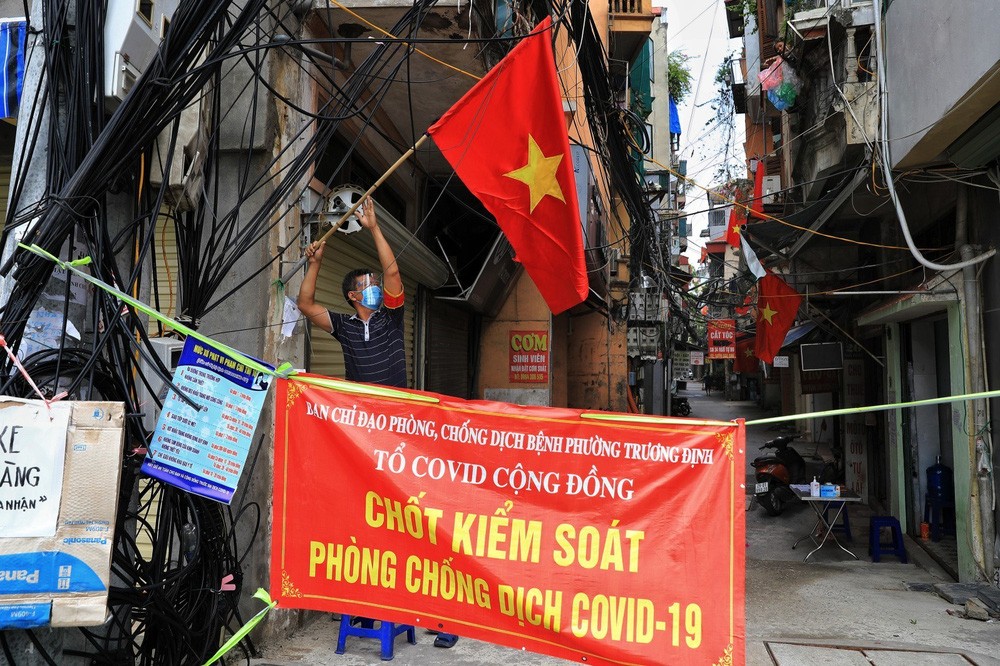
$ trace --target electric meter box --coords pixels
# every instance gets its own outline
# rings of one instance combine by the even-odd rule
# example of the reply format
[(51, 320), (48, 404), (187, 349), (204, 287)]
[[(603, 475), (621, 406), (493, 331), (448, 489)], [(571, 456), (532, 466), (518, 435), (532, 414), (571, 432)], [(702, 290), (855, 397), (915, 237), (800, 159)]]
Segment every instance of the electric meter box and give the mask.
[(172, 16), (178, 5), (178, 0), (108, 0), (105, 30), (105, 102), (109, 109), (116, 108), (151, 62), (165, 34)]
[[(145, 384), (141, 380), (137, 381), (140, 402), (139, 409), (143, 414), (143, 424), (147, 431), (154, 431), (160, 410), (159, 406), (165, 398), (169, 385), (157, 374), (152, 365), (145, 357), (141, 357), (139, 370), (152, 390), (148, 391)], [(159, 359), (172, 375), (176, 369), (184, 346), (184, 341), (174, 338), (151, 338), (150, 342), (155, 356)]]

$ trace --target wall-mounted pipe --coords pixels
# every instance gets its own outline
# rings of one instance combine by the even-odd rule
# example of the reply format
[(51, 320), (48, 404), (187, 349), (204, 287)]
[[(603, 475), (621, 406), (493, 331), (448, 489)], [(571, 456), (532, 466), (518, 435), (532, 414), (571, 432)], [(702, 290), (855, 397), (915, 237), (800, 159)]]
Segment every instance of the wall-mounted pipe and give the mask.
[[(992, 468), (992, 451), (985, 399), (976, 399), (968, 402), (971, 413), (970, 452), (973, 466), (972, 483), (977, 499), (977, 506), (970, 508), (970, 512), (977, 511), (979, 516), (972, 516), (980, 526), (978, 546), (982, 549), (981, 559), (986, 579), (990, 579), (994, 569), (994, 544), (996, 532), (994, 517), (994, 490)], [(967, 344), (966, 363), (971, 393), (985, 392), (985, 380), (981, 321), (980, 292), (976, 268), (971, 263), (962, 269), (966, 318)], [(958, 185), (956, 212), (956, 242), (961, 256), (965, 261), (973, 256), (974, 250), (968, 243), (968, 188), (964, 185)]]

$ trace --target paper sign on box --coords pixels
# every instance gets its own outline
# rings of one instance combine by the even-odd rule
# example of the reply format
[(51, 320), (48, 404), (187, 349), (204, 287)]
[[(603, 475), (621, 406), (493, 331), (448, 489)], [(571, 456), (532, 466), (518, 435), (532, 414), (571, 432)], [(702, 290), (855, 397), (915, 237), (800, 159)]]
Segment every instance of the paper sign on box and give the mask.
[[(53, 531), (43, 527), (34, 531), (35, 536), (10, 536), (8, 531), (0, 532), (0, 629), (46, 626), (98, 626), (105, 621), (121, 463), (124, 410), (122, 403), (102, 402), (56, 402), (48, 407), (41, 401), (0, 397), (0, 432), (4, 432), (0, 458), (5, 467), (23, 467), (19, 477), (16, 471), (0, 489), (0, 520), (4, 526), (26, 522), (21, 516), (34, 516), (43, 521), (49, 509), (56, 508)], [(63, 442), (62, 468), (57, 473), (55, 460), (45, 463), (24, 454), (32, 448), (52, 443), (48, 440)], [(58, 475), (62, 482), (49, 486), (52, 475)], [(30, 435), (36, 439), (18, 439)]]

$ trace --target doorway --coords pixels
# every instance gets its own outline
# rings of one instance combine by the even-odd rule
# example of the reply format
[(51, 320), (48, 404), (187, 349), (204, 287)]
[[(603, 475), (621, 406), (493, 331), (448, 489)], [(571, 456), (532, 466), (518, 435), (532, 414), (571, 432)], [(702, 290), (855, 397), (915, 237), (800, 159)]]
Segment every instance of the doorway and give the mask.
[[(912, 407), (903, 410), (903, 460), (907, 478), (905, 486), (911, 536), (936, 560), (957, 579), (958, 575), (958, 558), (955, 531), (955, 514), (956, 500), (953, 478), (953, 409), (951, 403)], [(939, 317), (912, 321), (900, 325), (903, 376), (902, 397), (904, 401), (917, 401), (951, 395), (951, 367), (947, 317)], [(925, 531), (930, 538), (921, 538)], [(922, 528), (922, 523), (928, 523), (927, 529)]]

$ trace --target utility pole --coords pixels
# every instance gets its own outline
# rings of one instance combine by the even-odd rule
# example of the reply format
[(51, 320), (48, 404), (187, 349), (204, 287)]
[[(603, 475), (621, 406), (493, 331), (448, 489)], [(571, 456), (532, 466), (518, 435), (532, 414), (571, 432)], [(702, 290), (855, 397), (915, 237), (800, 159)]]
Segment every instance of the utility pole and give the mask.
[[(49, 114), (46, 102), (45, 35), (42, 31), (42, 0), (33, 0), (30, 5), (29, 29), (26, 36), (24, 58), (25, 68), (16, 129), (9, 192), (13, 191), (13, 186), (20, 181), (22, 185), (15, 208), (11, 208), (8, 200), (8, 224), (22, 211), (44, 198), (47, 193), (47, 169), (50, 137)], [(67, 631), (62, 629), (38, 628), (32, 630), (39, 647), (34, 645), (24, 631), (4, 631), (7, 645), (16, 664), (30, 666), (46, 664), (42, 650), (57, 661), (61, 658)], [(2, 263), (14, 253), (18, 243), (32, 226), (28, 224), (11, 231), (2, 250)], [(7, 305), (16, 282), (11, 273), (0, 277), (0, 303)], [(33, 143), (34, 151), (29, 155)]]

